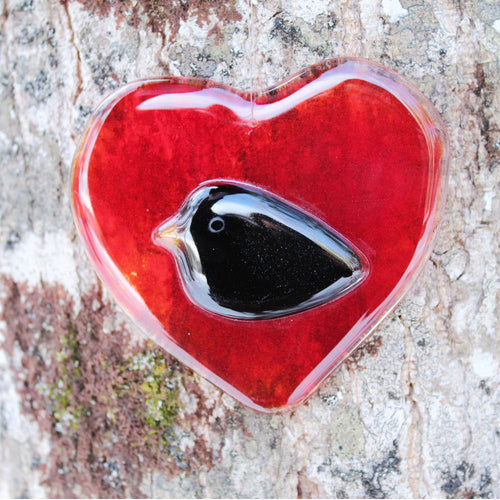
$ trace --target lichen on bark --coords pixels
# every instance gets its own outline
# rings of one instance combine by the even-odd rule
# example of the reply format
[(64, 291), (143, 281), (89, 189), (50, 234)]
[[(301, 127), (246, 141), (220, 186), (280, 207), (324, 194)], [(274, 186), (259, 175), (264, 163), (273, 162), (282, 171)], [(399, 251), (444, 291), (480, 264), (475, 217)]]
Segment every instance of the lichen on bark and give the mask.
[(156, 470), (168, 475), (188, 469), (203, 455), (201, 462), (206, 463), (209, 455), (200, 440), (192, 450), (180, 450), (178, 437), (179, 385), (187, 373), (177, 362), (151, 344), (130, 346), (130, 337), (126, 330), (114, 330), (104, 333), (103, 320), (111, 312), (98, 288), (82, 296), (80, 312), (75, 313), (73, 300), (61, 286), (40, 286), (29, 290), (27, 285), (10, 280), (1, 283), (6, 292), (2, 302), (2, 319), (6, 324), (7, 336), (1, 347), (11, 356), (19, 350), (21, 366), (15, 371), (24, 411), (36, 419), (42, 431), (50, 434), (52, 453), (47, 468), (45, 483), (53, 496), (143, 496), (140, 486), (145, 472)]

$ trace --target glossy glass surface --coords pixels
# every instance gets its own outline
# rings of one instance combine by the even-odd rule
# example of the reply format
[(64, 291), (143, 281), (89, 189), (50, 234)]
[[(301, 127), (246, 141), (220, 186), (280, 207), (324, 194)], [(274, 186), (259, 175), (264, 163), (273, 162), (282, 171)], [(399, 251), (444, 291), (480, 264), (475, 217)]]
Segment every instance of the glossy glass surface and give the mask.
[[(430, 252), (446, 183), (447, 142), (445, 129), (434, 107), (411, 84), (393, 72), (364, 60), (335, 59), (313, 66), (276, 87), (253, 96), (209, 81), (173, 78), (136, 82), (121, 89), (98, 108), (75, 159), (72, 188), (75, 218), (97, 272), (119, 302), (144, 331), (168, 351), (246, 405), (265, 412), (296, 406), (363, 340), (402, 297)], [(178, 271), (174, 254), (160, 247), (151, 233), (177, 214), (187, 198), (205, 182), (219, 179), (244, 183), (267, 192), (329, 228), (360, 257), (364, 279), (350, 291), (317, 307), (277, 318), (251, 320), (230, 318), (206, 309), (189, 298), (189, 288)], [(212, 230), (219, 230), (221, 221), (213, 221)]]
[(202, 186), (190, 195), (178, 213), (153, 231), (153, 241), (159, 246), (172, 252), (177, 261), (178, 270), (186, 292), (193, 302), (206, 310), (235, 319), (263, 319), (289, 315), (317, 306), (334, 299), (354, 288), (363, 278), (361, 261), (345, 239), (313, 217), (264, 191), (246, 184), (218, 180)]

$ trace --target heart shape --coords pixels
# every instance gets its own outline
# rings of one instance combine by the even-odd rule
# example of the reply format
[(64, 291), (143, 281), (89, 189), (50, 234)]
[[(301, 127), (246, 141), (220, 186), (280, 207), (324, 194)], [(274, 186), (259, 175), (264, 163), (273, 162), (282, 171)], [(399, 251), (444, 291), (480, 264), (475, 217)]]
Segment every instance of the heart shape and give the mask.
[[(121, 305), (144, 332), (173, 355), (247, 406), (266, 412), (295, 406), (305, 399), (332, 370), (351, 353), (401, 299), (429, 255), (443, 201), (447, 176), (447, 132), (436, 110), (416, 88), (395, 72), (361, 59), (332, 59), (311, 67), (271, 89), (251, 95), (208, 80), (181, 78), (146, 80), (127, 85), (106, 100), (95, 113), (74, 161), (72, 187), (75, 220), (99, 275)], [(358, 249), (363, 260), (364, 278), (354, 289), (319, 306), (293, 314), (256, 320), (232, 318), (204, 309), (189, 298), (172, 254), (159, 247), (151, 237), (153, 230), (178, 212), (188, 195), (204, 183), (219, 179), (244, 183), (275, 195), (334, 229)]]

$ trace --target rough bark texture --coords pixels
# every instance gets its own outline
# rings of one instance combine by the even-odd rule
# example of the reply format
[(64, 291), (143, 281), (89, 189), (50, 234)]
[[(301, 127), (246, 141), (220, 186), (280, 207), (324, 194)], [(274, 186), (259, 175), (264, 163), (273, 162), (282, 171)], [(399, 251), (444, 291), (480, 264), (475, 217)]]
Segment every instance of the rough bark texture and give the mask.
[[(300, 1), (268, 0), (256, 3), (207, 0), (140, 1), (62, 0), (0, 0), (0, 343), (0, 496), (293, 497), (500, 497), (499, 472), (499, 272), (500, 211), (498, 150), (500, 10), (497, 1), (423, 0)], [(267, 86), (318, 60), (337, 55), (364, 56), (396, 70), (414, 82), (433, 102), (447, 123), (451, 139), (451, 174), (447, 206), (437, 246), (416, 286), (373, 336), (307, 403), (289, 415), (263, 416), (246, 409), (148, 344), (100, 286), (73, 228), (68, 185), (72, 156), (88, 116), (101, 99), (120, 84), (144, 77), (166, 74), (207, 77), (248, 90), (252, 65), (257, 87)]]

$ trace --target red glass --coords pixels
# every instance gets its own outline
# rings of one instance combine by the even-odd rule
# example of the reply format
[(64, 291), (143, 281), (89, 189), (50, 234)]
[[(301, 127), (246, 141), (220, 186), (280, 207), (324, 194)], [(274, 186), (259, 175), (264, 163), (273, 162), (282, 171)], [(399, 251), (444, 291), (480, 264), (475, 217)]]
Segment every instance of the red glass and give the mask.
[[(271, 89), (252, 95), (204, 79), (168, 78), (135, 82), (118, 90), (97, 109), (74, 161), (72, 188), (75, 218), (96, 270), (116, 299), (148, 336), (184, 363), (246, 405), (265, 412), (292, 407), (303, 401), (369, 334), (403, 296), (430, 253), (443, 200), (447, 176), (447, 138), (444, 125), (430, 102), (411, 84), (392, 71), (363, 59), (332, 59), (311, 67)], [(203, 182), (216, 179), (234, 180), (260, 187), (303, 209), (343, 235), (363, 255), (366, 276), (354, 290), (326, 304), (286, 317), (258, 320), (232, 319), (203, 310), (190, 301), (183, 289), (173, 256), (155, 245), (151, 237), (154, 228), (176, 213), (188, 195)]]

